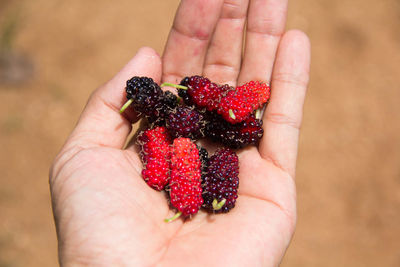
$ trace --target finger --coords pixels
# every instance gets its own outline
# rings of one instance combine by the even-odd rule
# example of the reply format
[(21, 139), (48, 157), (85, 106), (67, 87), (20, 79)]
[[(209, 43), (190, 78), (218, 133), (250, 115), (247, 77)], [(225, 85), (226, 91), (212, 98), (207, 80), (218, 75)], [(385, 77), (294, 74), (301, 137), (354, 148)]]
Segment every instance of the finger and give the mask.
[(273, 66), (278, 45), (280, 41), (281, 37), (285, 30), (286, 17), (287, 11), (287, 0), (251, 0), (248, 13), (248, 21), (246, 33), (246, 42), (242, 67), (239, 77), (239, 85), (251, 80), (256, 80), (269, 82)]
[(272, 88), (271, 93), (271, 98), (263, 118), (265, 134), (260, 143), (259, 152), (263, 158), (269, 160), (282, 169), (288, 172), (294, 177), (297, 153), (299, 129), (301, 124), (303, 105), (309, 78), (310, 58), (310, 45), (308, 37), (301, 31), (294, 30), (286, 33), (283, 37), (279, 46), (271, 84)]
[(217, 23), (206, 57), (203, 75), (220, 84), (230, 84), (231, 86), (235, 86), (239, 72), (241, 61), (243, 37), (243, 32), (246, 19), (247, 9), (249, 0), (225, 0), (222, 8), (221, 15)]
[(87, 146), (102, 146), (122, 148), (131, 129), (131, 123), (135, 120), (135, 116), (132, 111), (129, 115), (120, 114), (119, 110), (126, 100), (125, 85), (127, 80), (134, 76), (145, 76), (152, 77), (156, 82), (160, 80), (161, 74), (161, 60), (157, 53), (151, 48), (144, 47), (140, 49), (132, 60), (114, 77), (108, 82), (96, 90), (91, 96), (76, 126), (67, 142), (67, 145), (75, 144), (79, 144)]
[(163, 57), (163, 74), (162, 81), (167, 82), (178, 83), (182, 77), (197, 74), (201, 74), (208, 45), (218, 19), (222, 5), (223, 0), (182, 0), (176, 14), (174, 22), (168, 38)]

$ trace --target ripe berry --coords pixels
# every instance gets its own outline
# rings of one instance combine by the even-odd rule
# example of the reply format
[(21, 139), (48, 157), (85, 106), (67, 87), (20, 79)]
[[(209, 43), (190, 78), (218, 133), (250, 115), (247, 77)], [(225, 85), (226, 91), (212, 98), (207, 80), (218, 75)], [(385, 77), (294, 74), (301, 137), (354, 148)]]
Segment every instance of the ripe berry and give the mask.
[(237, 86), (235, 90), (230, 90), (222, 97), (217, 110), (218, 114), (222, 115), (225, 120), (231, 123), (237, 123), (242, 121), (248, 118), (255, 110), (259, 108), (265, 103), (266, 103), (270, 96), (270, 88), (267, 84), (259, 82), (251, 81), (241, 86)]
[(176, 138), (179, 137), (186, 137), (194, 140), (204, 136), (203, 134), (205, 125), (205, 122), (202, 114), (195, 109), (185, 106), (180, 106), (176, 108), (168, 111), (165, 119), (167, 128), (172, 136)]
[(178, 95), (181, 96), (184, 101), (187, 105), (195, 105), (199, 108), (205, 108), (209, 111), (216, 110), (222, 97), (225, 92), (231, 89), (228, 85), (224, 85), (220, 86), (212, 82), (208, 79), (204, 77), (200, 76), (191, 76), (183, 79), (180, 84), (180, 85), (188, 88), (184, 89), (178, 89)]
[(146, 77), (139, 77), (135, 76), (126, 82), (127, 103), (121, 108), (120, 113), (121, 113), (131, 104), (136, 112), (141, 113), (149, 117), (159, 117), (159, 111), (162, 107), (163, 92), (159, 86), (150, 78)]
[(201, 184), (201, 165), (199, 157), (199, 152), (195, 144), (191, 142), (191, 140), (187, 138), (178, 138), (173, 141), (173, 144), (171, 150), (171, 169), (170, 192), (170, 196), (171, 204), (179, 211), (172, 219), (166, 219), (166, 223), (175, 219), (181, 215), (188, 216), (197, 213), (202, 204), (203, 204)]
[(231, 124), (223, 119), (220, 115), (216, 114), (208, 113), (207, 118), (209, 121), (206, 127), (205, 131), (205, 135), (215, 142), (219, 142), (231, 148), (235, 149), (244, 147), (250, 145), (257, 144), (263, 135), (262, 120), (256, 118), (254, 114), (250, 115), (250, 117), (243, 121), (235, 124)]
[(172, 109), (176, 107), (177, 107), (178, 101), (177, 97), (176, 95), (169, 91), (164, 91), (163, 102), (164, 105), (169, 108)]
[(157, 190), (162, 190), (168, 183), (170, 175), (170, 147), (171, 140), (165, 127), (156, 127), (156, 128), (143, 131), (138, 137), (138, 142), (142, 148), (140, 153), (142, 161), (144, 166), (142, 172), (142, 176), (148, 185)]
[(178, 99), (176, 95), (175, 95), (169, 91), (164, 91), (161, 100), (161, 106), (158, 111), (159, 112), (154, 112), (152, 116), (148, 116), (147, 118), (149, 123), (159, 126), (165, 126), (165, 118), (170, 111), (177, 107), (178, 103)]
[(227, 148), (219, 148), (209, 160), (208, 172), (204, 179), (202, 187), (203, 187), (203, 194), (202, 194), (204, 202), (203, 207), (208, 211), (217, 213), (222, 212), (226, 213), (232, 209), (235, 205), (236, 200), (238, 196), (237, 192), (239, 184), (239, 164), (237, 155), (231, 150)]

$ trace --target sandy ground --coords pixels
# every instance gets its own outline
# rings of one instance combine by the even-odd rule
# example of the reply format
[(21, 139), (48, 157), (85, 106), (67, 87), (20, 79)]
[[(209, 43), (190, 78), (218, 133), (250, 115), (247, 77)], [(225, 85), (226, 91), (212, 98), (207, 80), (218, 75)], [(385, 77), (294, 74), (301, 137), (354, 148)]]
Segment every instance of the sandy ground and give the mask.
[[(312, 43), (312, 65), (311, 82), (305, 107), (304, 122), (301, 135), (297, 176), (298, 198), (298, 228), (281, 266), (400, 266), (400, 139), (399, 70), (400, 64), (400, 2), (396, 0), (354, 0), (350, 1), (302, 0), (291, 2), (288, 28), (299, 28), (308, 33)], [(161, 53), (178, 1), (174, 0), (155, 1), (121, 0), (112, 5), (110, 1), (46, 0), (24, 1), (0, 0), (0, 29), (3, 54), (0, 71), (0, 266), (55, 266), (57, 261), (55, 231), (52, 219), (48, 186), (48, 167), (75, 123), (90, 92), (108, 79), (133, 56), (139, 47), (146, 45), (151, 46)], [(11, 54), (14, 59), (14, 76), (5, 75), (5, 65)]]

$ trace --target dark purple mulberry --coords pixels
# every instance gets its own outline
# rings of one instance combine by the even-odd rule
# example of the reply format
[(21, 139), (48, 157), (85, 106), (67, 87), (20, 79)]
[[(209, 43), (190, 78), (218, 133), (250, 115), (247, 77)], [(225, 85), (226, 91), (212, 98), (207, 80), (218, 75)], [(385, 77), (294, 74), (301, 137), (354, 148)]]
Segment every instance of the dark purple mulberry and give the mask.
[(204, 136), (203, 135), (205, 126), (205, 122), (202, 114), (196, 110), (192, 108), (184, 106), (179, 106), (174, 109), (169, 111), (165, 119), (167, 128), (172, 136), (176, 138), (181, 137), (186, 137), (194, 140)]
[[(180, 96), (185, 104), (191, 106), (195, 105), (194, 104), (194, 102), (192, 101), (187, 89), (178, 89), (178, 96)], [(189, 83), (189, 77), (185, 77), (179, 84), (187, 87)]]
[(169, 91), (164, 91), (163, 100), (163, 105), (168, 108), (172, 109), (176, 107), (177, 107), (178, 103), (178, 99), (176, 95)]
[(164, 91), (163, 94), (161, 101), (161, 106), (158, 111), (158, 112), (153, 115), (154, 116), (148, 116), (147, 118), (149, 122), (150, 123), (156, 126), (165, 126), (165, 118), (170, 111), (177, 107), (178, 103), (178, 99), (176, 95), (169, 91)]
[[(237, 197), (238, 197), (237, 192), (239, 184), (239, 164), (237, 154), (228, 148), (219, 148), (209, 160), (208, 171), (204, 177), (202, 186), (203, 188), (203, 201), (204, 199), (203, 207), (208, 211), (217, 213), (222, 212), (226, 213), (234, 207)], [(218, 204), (223, 204), (223, 207), (218, 207)], [(221, 209), (215, 210), (216, 207)]]
[(231, 148), (240, 148), (244, 147), (248, 145), (257, 144), (263, 135), (262, 120), (256, 118), (254, 114), (244, 121), (236, 124), (231, 124), (223, 119), (221, 116), (214, 113), (208, 113), (207, 118), (209, 121), (206, 127), (205, 134), (209, 138), (214, 141), (219, 142)]
[(164, 93), (158, 85), (151, 78), (145, 77), (139, 77), (135, 76), (126, 82), (126, 88), (127, 98), (133, 100), (132, 105), (135, 111), (143, 114), (148, 117), (159, 117), (163, 104), (162, 101)]

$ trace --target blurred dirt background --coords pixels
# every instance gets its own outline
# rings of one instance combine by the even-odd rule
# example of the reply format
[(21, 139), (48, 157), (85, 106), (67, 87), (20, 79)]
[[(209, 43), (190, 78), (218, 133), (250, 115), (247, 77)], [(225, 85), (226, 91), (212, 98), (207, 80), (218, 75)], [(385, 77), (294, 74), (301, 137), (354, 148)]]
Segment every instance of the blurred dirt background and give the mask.
[[(301, 135), (297, 177), (298, 195), (298, 227), (292, 243), (281, 266), (400, 266), (400, 104), (400, 2), (396, 0), (354, 0), (350, 1), (314, 0), (291, 1), (287, 27), (303, 29), (310, 36), (313, 48), (311, 82), (305, 107), (304, 123)], [(118, 1), (38, 0), (33, 1), (13, 0), (0, 0), (0, 253), (0, 267), (33, 266), (57, 266), (56, 236), (51, 213), (48, 185), (48, 167), (75, 123), (90, 93), (108, 79), (144, 45), (151, 46), (161, 53), (177, 6), (178, 0), (122, 0)]]

